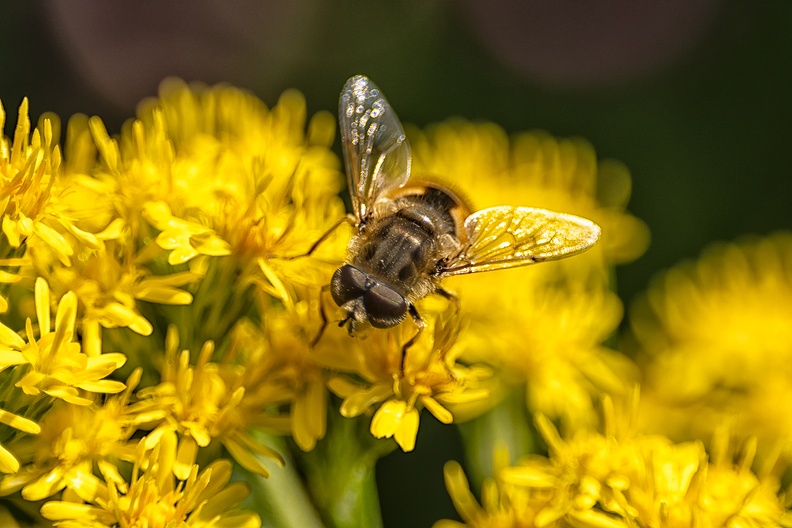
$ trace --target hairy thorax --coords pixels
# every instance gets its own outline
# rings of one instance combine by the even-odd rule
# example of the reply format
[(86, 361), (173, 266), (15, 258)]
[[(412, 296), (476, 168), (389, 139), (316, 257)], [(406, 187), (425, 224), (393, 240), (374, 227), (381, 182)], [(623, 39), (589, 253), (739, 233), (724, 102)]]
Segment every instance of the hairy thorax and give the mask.
[(434, 290), (433, 274), (438, 263), (458, 249), (459, 243), (456, 237), (454, 220), (448, 212), (448, 205), (440, 191), (404, 196), (378, 204), (381, 214), (375, 214), (362, 233), (354, 237), (350, 244), (351, 264), (388, 285), (411, 302), (427, 295)]

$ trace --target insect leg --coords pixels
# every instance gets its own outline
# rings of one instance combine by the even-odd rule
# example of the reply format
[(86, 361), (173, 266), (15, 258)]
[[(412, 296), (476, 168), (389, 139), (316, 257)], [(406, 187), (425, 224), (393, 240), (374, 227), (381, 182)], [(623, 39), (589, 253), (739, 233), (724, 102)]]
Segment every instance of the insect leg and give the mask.
[(460, 301), (459, 297), (455, 294), (438, 286), (435, 291), (439, 295), (453, 303), (455, 307), (457, 312), (459, 311), (460, 307)]
[(349, 214), (343, 217), (329, 228), (320, 238), (315, 241), (306, 253), (292, 256), (284, 257), (285, 260), (291, 260), (304, 257), (309, 256), (325, 241), (326, 241), (333, 232), (345, 222), (346, 222), (354, 226), (356, 222), (356, 216)]
[(329, 289), (330, 285), (329, 284), (322, 287), (320, 291), (319, 299), (320, 315), (322, 323), (319, 331), (310, 344), (310, 348), (314, 348), (319, 341), (328, 325), (328, 320), (323, 301), (324, 296)]
[(406, 355), (407, 351), (417, 340), (425, 328), (425, 323), (416, 309), (413, 304), (409, 304), (409, 312), (412, 317), (417, 328), (417, 332), (403, 346), (401, 351), (400, 368), (400, 372), (403, 376)]

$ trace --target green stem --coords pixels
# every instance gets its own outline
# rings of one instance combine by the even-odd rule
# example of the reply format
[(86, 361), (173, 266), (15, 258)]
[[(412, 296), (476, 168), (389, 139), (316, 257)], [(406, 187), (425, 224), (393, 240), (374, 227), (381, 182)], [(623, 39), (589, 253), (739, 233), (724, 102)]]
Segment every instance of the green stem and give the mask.
[[(285, 464), (283, 468), (276, 467), (272, 468), (270, 476), (266, 478), (237, 467), (237, 472), (252, 488), (251, 494), (245, 502), (245, 506), (261, 515), (263, 528), (323, 528), (324, 526), (317, 512), (312, 506), (311, 499), (304, 486), (293, 459), (285, 455)], [(282, 438), (260, 435), (256, 437), (281, 454), (289, 453), (286, 443)]]
[(5, 510), (5, 513), (13, 519), (17, 526), (36, 527), (51, 526), (51, 523), (41, 517), (40, 510), (42, 506), (46, 501), (28, 501), (23, 499), (17, 493), (9, 497), (4, 497), (0, 499), (0, 511)]
[(468, 474), (474, 484), (474, 489), (479, 489), (484, 479), (493, 476), (495, 471), (493, 454), (504, 449), (508, 451), (508, 460), (512, 464), (523, 456), (536, 451), (536, 437), (531, 418), (526, 409), (524, 391), (518, 388), (513, 391), (491, 410), (475, 419), (459, 425), (465, 448)]
[(192, 304), (181, 306), (156, 305), (155, 312), (151, 314), (153, 318), (160, 317), (156, 321), (174, 323), (179, 330), (180, 346), (195, 352), (199, 350), (207, 340), (213, 340), (217, 346), (217, 350), (221, 350), (234, 325), (254, 308), (254, 304), (252, 292), (253, 286), (249, 284), (241, 284), (240, 279), (245, 273), (238, 262), (229, 256), (211, 258), (205, 277), (200, 279), (194, 292)]
[(354, 528), (362, 526), (373, 528), (383, 527), (375, 478), (375, 465), (377, 460), (395, 448), (395, 442), (374, 439), (369, 432), (368, 420), (362, 417), (354, 419), (342, 418), (335, 408), (330, 408), (327, 436), (309, 453), (299, 453), (302, 468), (307, 478), (308, 486), (315, 504), (327, 525), (336, 528)]

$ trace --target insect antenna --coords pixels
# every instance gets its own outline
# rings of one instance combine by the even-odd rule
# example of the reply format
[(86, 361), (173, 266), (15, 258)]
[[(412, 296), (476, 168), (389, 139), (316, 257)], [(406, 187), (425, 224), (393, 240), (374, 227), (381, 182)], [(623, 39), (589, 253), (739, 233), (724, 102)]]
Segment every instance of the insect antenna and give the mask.
[(353, 226), (356, 224), (356, 219), (354, 215), (349, 214), (344, 216), (330, 227), (325, 233), (314, 242), (307, 252), (295, 255), (283, 257), (284, 260), (291, 260), (311, 256), (318, 247), (329, 238), (335, 230), (339, 228), (342, 224), (346, 222)]

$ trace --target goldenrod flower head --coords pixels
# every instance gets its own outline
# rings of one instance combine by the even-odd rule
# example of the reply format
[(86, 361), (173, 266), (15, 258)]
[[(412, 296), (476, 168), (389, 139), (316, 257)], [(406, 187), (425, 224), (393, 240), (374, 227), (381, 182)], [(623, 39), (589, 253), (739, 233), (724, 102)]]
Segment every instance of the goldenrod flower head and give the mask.
[(631, 192), (631, 178), (628, 170), (621, 163), (611, 160), (598, 162), (593, 147), (583, 139), (557, 139), (541, 131), (524, 132), (509, 138), (503, 129), (492, 123), (477, 124), (456, 119), (429, 127), (424, 133), (414, 130), (409, 131), (416, 177), (426, 175), (447, 180), (472, 199), (478, 209), (502, 205), (539, 207), (576, 214), (593, 220), (602, 227), (602, 235), (598, 245), (609, 262), (619, 263), (634, 260), (645, 251), (648, 240), (648, 231), (645, 224), (625, 211)]
[[(473, 526), (531, 526), (626, 527), (655, 526), (671, 528), (734, 526), (792, 526), (792, 515), (784, 507), (777, 478), (769, 475), (761, 478), (751, 471), (752, 458), (750, 452), (735, 464), (727, 453), (728, 437), (723, 429), (714, 443), (724, 449), (712, 451), (709, 461), (702, 442), (673, 443), (665, 437), (636, 434), (633, 426), (619, 422), (610, 400), (605, 399), (605, 433), (583, 428), (569, 438), (562, 438), (551, 422), (541, 415), (537, 415), (537, 426), (548, 446), (548, 457), (535, 455), (501, 471), (498, 476), (498, 497), (508, 496), (510, 500), (497, 502), (498, 508), (476, 508), (458, 468), (453, 466), (447, 469), (447, 481), (463, 516)], [(500, 518), (519, 518), (523, 524), (497, 524)], [(493, 490), (488, 490), (484, 495), (492, 502)]]
[[(321, 316), (319, 310), (320, 296), (316, 285), (302, 286), (296, 282), (280, 280), (280, 275), (262, 261), (261, 266), (265, 279), (259, 282), (259, 294), (257, 298), (261, 313), (260, 327), (254, 330), (251, 325), (245, 328), (244, 344), (250, 351), (258, 351), (260, 369), (253, 370), (262, 380), (265, 376), (261, 370), (266, 363), (268, 384), (279, 393), (281, 402), (290, 404), (290, 432), (296, 444), (304, 451), (312, 451), (317, 441), (325, 436), (328, 400), (325, 369), (332, 360), (320, 351), (329, 351), (325, 345), (314, 351), (311, 344), (321, 330)], [(287, 278), (292, 274), (287, 267), (283, 277)], [(254, 381), (251, 377), (251, 382), (261, 386), (261, 381)]]
[[(39, 241), (48, 246), (62, 262), (67, 263), (73, 251), (69, 239), (65, 235), (69, 232), (86, 240), (93, 241), (91, 235), (81, 232), (64, 213), (60, 198), (63, 188), (58, 181), (61, 154), (55, 135), (59, 125), (56, 117), (50, 116), (43, 119), (40, 128), (34, 129), (31, 136), (31, 124), (28, 113), (28, 102), (25, 98), (19, 108), (18, 120), (13, 139), (0, 136), (0, 213), (4, 238), (0, 244), (0, 258), (7, 258), (25, 242), (35, 243)], [(5, 126), (5, 111), (0, 103), (0, 131)]]
[(98, 120), (91, 121), (91, 128), (103, 160), (107, 179), (112, 181), (120, 215), (130, 225), (145, 217), (160, 233), (155, 241), (168, 252), (170, 264), (186, 262), (199, 255), (215, 256), (233, 254), (244, 263), (254, 262), (256, 258), (300, 254), (338, 218), (343, 217), (343, 203), (337, 195), (341, 185), (337, 159), (329, 150), (335, 125), (329, 114), (318, 114), (305, 130), (305, 103), (299, 92), (286, 92), (271, 111), (255, 97), (239, 89), (223, 86), (209, 88), (170, 80), (162, 84), (159, 98), (141, 104), (138, 118), (126, 127), (118, 141), (111, 139)]
[(62, 527), (75, 528), (80, 527), (149, 526), (171, 527), (169, 526), (232, 528), (258, 528), (262, 522), (255, 513), (239, 509), (239, 505), (249, 493), (249, 487), (240, 481), (228, 485), (232, 470), (232, 462), (222, 459), (215, 460), (200, 472), (197, 465), (191, 466), (184, 479), (174, 478), (173, 467), (178, 463), (176, 434), (172, 432), (161, 436), (149, 451), (146, 439), (140, 441), (133, 471), (129, 484), (107, 465), (100, 468), (104, 481), (98, 480), (96, 497), (84, 502), (64, 500), (46, 502), (41, 509), (42, 515)]
[(541, 503), (535, 499), (531, 501), (531, 495), (522, 487), (511, 485), (500, 480), (492, 478), (485, 480), (481, 492), (481, 505), (477, 501), (461, 466), (457, 462), (451, 461), (444, 466), (445, 483), (455, 507), (464, 522), (442, 520), (435, 523), (432, 528), (460, 528), (467, 526), (474, 528), (526, 528), (536, 526), (536, 511)]
[(112, 467), (120, 461), (133, 461), (135, 448), (130, 447), (129, 440), (136, 429), (135, 416), (130, 413), (129, 405), (131, 394), (140, 379), (141, 372), (137, 369), (128, 379), (123, 393), (107, 398), (102, 404), (94, 398), (89, 400), (90, 405), (77, 405), (64, 401), (57, 401), (41, 420), (41, 432), (37, 436), (19, 438), (14, 443), (14, 449), (24, 464), (22, 469), (3, 478), (0, 482), (0, 495), (6, 495), (21, 490), (23, 499), (34, 501), (46, 498), (66, 489), (85, 500), (93, 500), (97, 492), (97, 480), (93, 473), (97, 465), (105, 464)]
[(697, 261), (678, 265), (655, 279), (643, 299), (636, 303), (631, 318), (633, 331), (642, 349), (646, 374), (644, 404), (655, 411), (646, 416), (645, 428), (680, 437), (706, 439), (721, 422), (728, 421), (736, 434), (758, 436), (764, 445), (790, 436), (792, 432), (792, 413), (787, 396), (792, 395), (792, 261), (792, 234), (779, 233), (766, 237), (710, 247)]
[[(84, 245), (95, 248), (97, 241), (94, 236), (78, 228), (65, 203), (69, 190), (59, 179), (61, 159), (60, 149), (56, 142), (59, 125), (57, 117), (50, 115), (43, 118), (40, 126), (31, 131), (31, 124), (28, 113), (28, 102), (25, 98), (19, 108), (17, 125), (12, 140), (2, 135), (5, 122), (5, 112), (0, 102), (0, 220), (3, 233), (0, 237), (0, 266), (11, 267), (11, 271), (0, 271), (0, 283), (15, 283), (21, 279), (22, 270), (30, 265), (27, 252), (40, 247), (53, 254), (57, 260), (66, 265), (70, 263), (75, 246)], [(4, 295), (0, 295), (0, 314), (8, 311), (8, 303)]]
[(32, 322), (28, 318), (26, 328), (27, 342), (0, 322), (0, 345), (5, 347), (1, 368), (15, 367), (26, 369), (26, 374), (15, 384), (27, 394), (37, 396), (40, 392), (76, 405), (89, 405), (93, 402), (79, 391), (99, 393), (116, 393), (124, 389), (124, 383), (104, 379), (126, 362), (124, 354), (114, 353), (90, 356), (82, 352), (80, 343), (72, 341), (74, 337), (77, 306), (77, 299), (73, 292), (66, 293), (59, 301), (55, 321), (55, 328), (51, 329), (50, 302), (49, 288), (43, 278), (37, 278), (35, 292), (39, 339), (35, 338)]
[[(86, 194), (94, 193), (106, 202), (106, 225), (100, 233), (109, 248), (107, 257), (97, 254), (86, 258), (101, 275), (77, 271), (75, 281), (86, 276), (99, 282), (85, 288), (87, 306), (95, 307), (88, 320), (98, 320), (103, 327), (125, 326), (145, 336), (154, 330), (135, 305), (135, 299), (168, 304), (193, 304), (190, 312), (209, 320), (201, 328), (180, 328), (180, 333), (193, 349), (209, 339), (223, 344), (236, 321), (254, 311), (251, 289), (266, 280), (265, 271), (273, 257), (296, 256), (302, 254), (345, 214), (339, 194), (341, 183), (337, 157), (330, 151), (335, 123), (328, 113), (319, 113), (306, 125), (305, 100), (295, 91), (286, 92), (271, 110), (248, 92), (226, 86), (206, 87), (174, 80), (163, 82), (159, 97), (142, 103), (137, 118), (126, 125), (118, 138), (111, 137), (96, 117), (86, 123), (100, 156), (99, 166), (91, 170), (93, 179), (76, 179)], [(339, 261), (342, 245), (324, 243), (315, 256), (331, 254)], [(168, 265), (188, 264), (192, 273), (162, 274)], [(79, 122), (73, 126), (72, 136), (85, 139)], [(175, 287), (196, 282), (192, 295)], [(312, 285), (329, 282), (327, 274), (319, 281), (314, 270)], [(272, 265), (273, 272), (279, 274), (278, 264)], [(70, 286), (80, 297), (81, 288)]]
[[(442, 285), (459, 294), (460, 304), (430, 295), (415, 306), (426, 326), (420, 334), (411, 320), (388, 330), (360, 328), (354, 338), (335, 323), (341, 318), (326, 291), (333, 271), (341, 262), (349, 225), (330, 231), (345, 218), (338, 158), (331, 152), (336, 120), (324, 111), (308, 120), (302, 95), (288, 90), (271, 109), (249, 93), (227, 86), (206, 87), (173, 80), (163, 83), (158, 97), (145, 101), (117, 136), (110, 135), (99, 117), (70, 119), (62, 160), (56, 120), (47, 117), (31, 135), (25, 101), (14, 139), (0, 141), (0, 267), (20, 269), (0, 274), (0, 285), (12, 284), (13, 317), (30, 316), (22, 333), (0, 323), (0, 397), (5, 397), (0, 422), (0, 496), (19, 495), (8, 500), (45, 501), (40, 514), (62, 527), (260, 526), (260, 517), (239, 507), (249, 488), (229, 482), (234, 464), (260, 477), (285, 458), (263, 442), (265, 433), (289, 435), (304, 453), (295, 452), (316, 505), (335, 522), (338, 509), (367, 512), (373, 460), (394, 442), (352, 439), (346, 434), (366, 422), (374, 439), (392, 438), (403, 451), (413, 451), (424, 409), (443, 423), (460, 422), (497, 404), (502, 391), (524, 390), (550, 454), (532, 457), (510, 468), (504, 457), (477, 506), (459, 465), (446, 468), (449, 489), (466, 522), (476, 526), (678, 526), (704, 519), (703, 528), (733, 520), (787, 523), (775, 480), (750, 472), (751, 455), (736, 466), (724, 448), (708, 462), (702, 443), (674, 444), (665, 437), (638, 436), (632, 423), (615, 422), (608, 402), (604, 434), (587, 426), (594, 421), (593, 401), (602, 393), (623, 394), (632, 385), (633, 363), (603, 345), (620, 322), (623, 306), (611, 289), (611, 265), (638, 258), (648, 241), (646, 226), (626, 212), (631, 176), (620, 163), (598, 162), (591, 146), (580, 140), (558, 140), (539, 132), (509, 137), (495, 125), (449, 122), (412, 135), (415, 174), (449, 178), (480, 207), (515, 205), (543, 207), (591, 218), (603, 227), (603, 242), (583, 255), (557, 263), (451, 279)], [(109, 379), (128, 360), (136, 368), (126, 384)], [(337, 419), (329, 391), (342, 400)], [(35, 279), (33, 296), (24, 288)]]
[[(22, 433), (37, 434), (42, 430), (37, 421), (52, 402), (53, 396), (42, 393), (37, 386), (29, 387), (30, 382), (43, 377), (48, 387), (56, 384), (46, 380), (47, 374), (40, 372), (36, 373), (35, 366), (31, 367), (30, 363), (31, 359), (44, 368), (45, 372), (50, 372), (54, 359), (48, 349), (44, 354), (51, 360), (42, 362), (39, 358), (23, 353), (30, 345), (17, 333), (4, 324), (0, 322), (0, 377), (0, 401), (3, 407), (0, 411), (0, 463), (0, 473), (13, 473), (19, 470), (20, 464), (16, 457), (3, 445), (14, 441)], [(40, 317), (46, 319), (46, 329), (50, 323), (49, 316), (49, 299), (45, 283), (41, 282), (37, 285), (39, 307), (43, 310)], [(29, 333), (32, 328), (30, 321), (27, 326)], [(30, 378), (31, 370), (34, 375)]]
[(402, 348), (415, 332), (414, 328), (401, 326), (389, 331), (373, 333), (363, 342), (354, 342), (345, 352), (348, 363), (339, 369), (358, 376), (362, 382), (343, 376), (333, 377), (329, 383), (330, 389), (344, 399), (340, 411), (343, 416), (354, 417), (374, 410), (370, 428), (372, 435), (378, 438), (393, 437), (404, 451), (414, 450), (421, 409), (425, 408), (441, 422), (449, 424), (455, 420), (449, 406), (485, 400), (491, 395), (485, 382), (490, 373), (488, 369), (477, 366), (469, 367), (456, 362), (462, 350), (455, 346), (461, 324), (459, 316), (453, 306), (440, 313), (423, 312), (428, 324), (418, 340), (404, 352)]
[[(178, 287), (196, 281), (199, 275), (187, 273), (154, 275), (153, 254), (145, 237), (151, 234), (141, 228), (141, 219), (120, 216), (116, 208), (122, 200), (114, 195), (115, 183), (111, 179), (99, 180), (87, 175), (68, 172), (60, 178), (68, 184), (62, 206), (82, 227), (96, 231), (91, 235), (72, 226), (69, 231), (76, 236), (81, 233), (80, 244), (75, 243), (70, 250), (71, 259), (65, 261), (54, 248), (34, 246), (31, 250), (29, 264), (36, 275), (44, 277), (57, 295), (72, 291), (78, 301), (78, 321), (86, 338), (85, 346), (90, 355), (98, 355), (102, 349), (100, 327), (109, 328), (126, 327), (144, 336), (152, 333), (152, 324), (139, 312), (138, 301), (183, 305), (192, 302), (192, 296)], [(87, 141), (87, 130), (77, 130), (82, 126), (88, 127), (87, 122), (75, 118), (70, 123), (70, 139), (80, 145), (67, 146), (67, 150), (80, 150)], [(92, 165), (86, 165), (82, 170), (96, 170)]]
[(262, 401), (261, 395), (270, 395), (274, 392), (266, 385), (267, 379), (252, 379), (246, 367), (255, 368), (255, 364), (240, 365), (230, 361), (215, 363), (209, 361), (214, 351), (214, 344), (208, 341), (199, 353), (194, 366), (190, 362), (190, 350), (179, 350), (179, 343), (175, 328), (171, 327), (168, 335), (161, 381), (158, 385), (141, 389), (137, 395), (140, 401), (132, 407), (141, 428), (154, 428), (146, 439), (150, 447), (159, 442), (163, 435), (177, 432), (179, 439), (178, 457), (173, 467), (174, 474), (183, 481), (187, 478), (195, 462), (199, 448), (207, 448), (215, 438), (219, 440), (242, 467), (265, 476), (269, 471), (255, 455), (263, 455), (282, 464), (281, 456), (249, 435), (249, 429), (260, 424), (255, 421), (257, 417), (267, 413), (267, 407), (280, 402), (276, 400)]
[(501, 377), (509, 386), (524, 384), (528, 409), (562, 420), (563, 424), (573, 429), (596, 421), (596, 395), (603, 393), (623, 394), (637, 375), (630, 359), (602, 345), (617, 328), (622, 316), (622, 305), (618, 297), (597, 280), (586, 281), (586, 269), (577, 267), (578, 274), (571, 273), (558, 280), (553, 281), (529, 275), (532, 270), (507, 270), (472, 278), (469, 285), (462, 277), (450, 286), (460, 293), (463, 312), (469, 313), (470, 327), (461, 337), (466, 346), (466, 359), (488, 362), (497, 367)]
[[(200, 276), (189, 272), (182, 272), (165, 275), (155, 275), (128, 256), (119, 254), (125, 250), (112, 242), (104, 243), (103, 249), (81, 252), (73, 266), (66, 267), (55, 264), (41, 271), (57, 292), (71, 291), (78, 301), (79, 318), (84, 331), (91, 336), (100, 336), (98, 328), (127, 328), (141, 335), (150, 335), (153, 329), (152, 323), (139, 311), (139, 301), (171, 305), (184, 305), (192, 303), (192, 295), (178, 287), (196, 281)], [(102, 350), (99, 344), (89, 342), (85, 344), (92, 350)], [(95, 327), (94, 331), (87, 331), (85, 327)]]
[(585, 216), (602, 225), (602, 240), (587, 253), (562, 261), (510, 270), (449, 278), (443, 286), (459, 295), (463, 312), (471, 321), (469, 330), (461, 337), (468, 359), (487, 362), (497, 367), (506, 383), (526, 386), (528, 408), (562, 420), (566, 424), (594, 423), (596, 416), (594, 403), (598, 394), (624, 392), (634, 379), (633, 367), (627, 359), (601, 345), (616, 330), (622, 315), (622, 303), (611, 289), (608, 264), (633, 260), (645, 250), (648, 232), (642, 222), (624, 211), (630, 192), (630, 175), (622, 165), (611, 160), (598, 163), (593, 148), (583, 140), (559, 140), (540, 132), (525, 132), (510, 139), (501, 128), (493, 124), (475, 124), (455, 119), (429, 128), (425, 133), (415, 132), (410, 136), (414, 157), (414, 174), (449, 179), (462, 195), (468, 195), (476, 209), (502, 205), (536, 206)]

